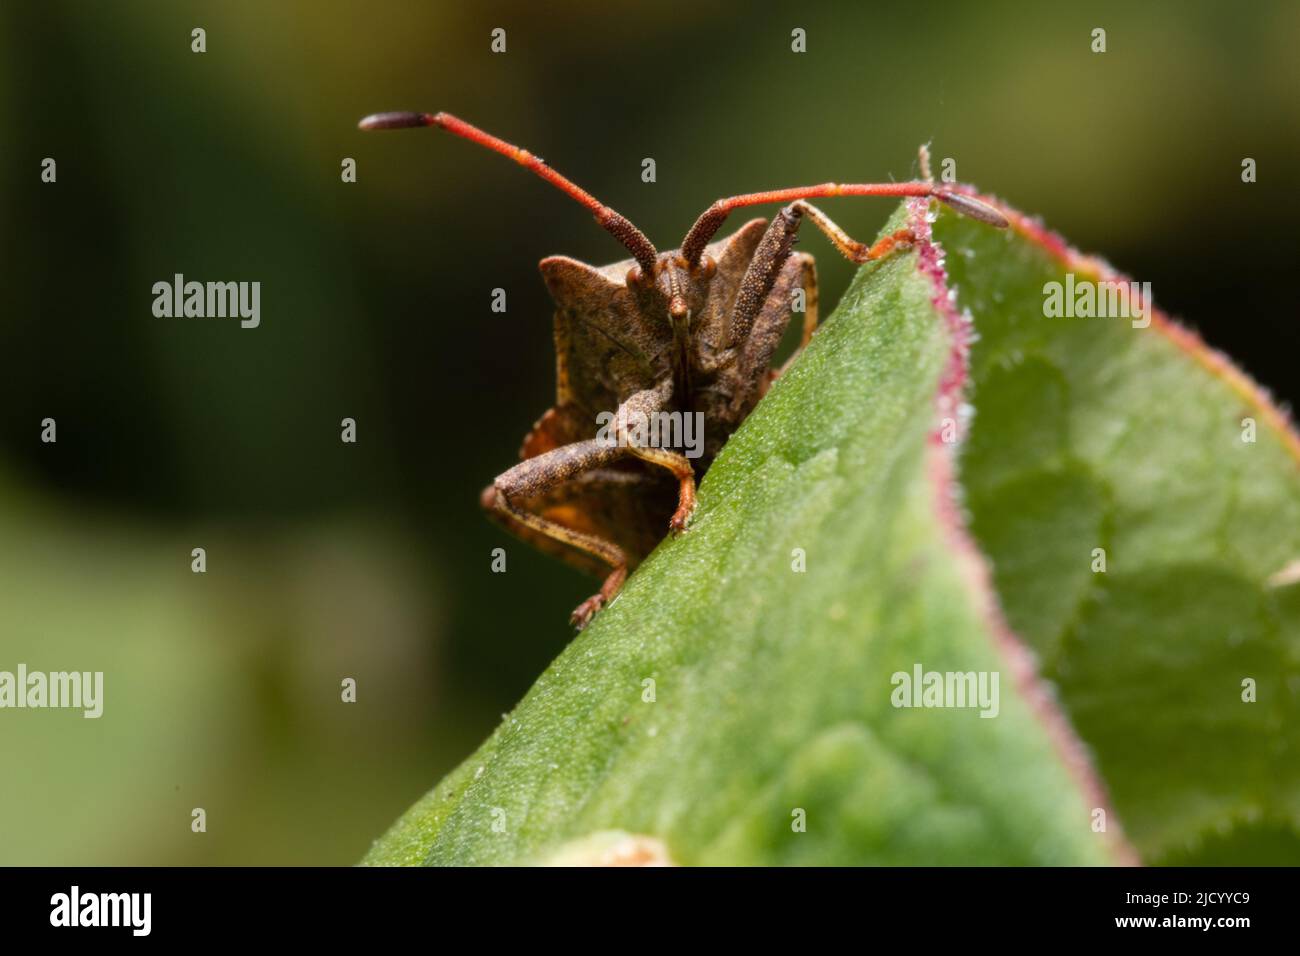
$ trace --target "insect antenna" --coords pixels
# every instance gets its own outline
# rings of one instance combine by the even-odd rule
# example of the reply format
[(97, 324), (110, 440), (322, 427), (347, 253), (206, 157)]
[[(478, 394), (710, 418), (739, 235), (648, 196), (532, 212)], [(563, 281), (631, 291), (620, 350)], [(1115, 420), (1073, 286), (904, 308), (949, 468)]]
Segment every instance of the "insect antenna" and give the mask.
[(550, 167), (542, 158), (486, 132), (448, 113), (388, 112), (370, 115), (360, 121), (359, 129), (376, 130), (435, 126), (510, 158), (531, 171), (591, 211), (597, 222), (630, 252), (646, 275), (651, 275), (658, 254), (656, 248), (642, 232), (624, 217)]

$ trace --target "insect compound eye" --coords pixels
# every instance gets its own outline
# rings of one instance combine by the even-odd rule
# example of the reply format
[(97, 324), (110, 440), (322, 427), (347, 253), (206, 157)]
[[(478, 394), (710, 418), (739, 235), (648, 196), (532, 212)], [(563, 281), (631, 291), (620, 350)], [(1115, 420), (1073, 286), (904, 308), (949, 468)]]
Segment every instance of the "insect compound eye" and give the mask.
[(642, 271), (639, 266), (634, 265), (628, 271), (625, 278), (626, 285), (631, 286), (640, 284), (643, 279)]

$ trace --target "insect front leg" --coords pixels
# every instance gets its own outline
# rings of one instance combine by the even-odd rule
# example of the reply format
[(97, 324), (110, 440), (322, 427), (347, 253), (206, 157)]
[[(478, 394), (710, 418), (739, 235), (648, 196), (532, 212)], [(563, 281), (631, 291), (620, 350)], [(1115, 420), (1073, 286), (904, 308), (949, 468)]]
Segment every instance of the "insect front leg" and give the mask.
[[(853, 262), (864, 262), (881, 258), (895, 251), (909, 247), (916, 238), (910, 229), (900, 229), (869, 246), (854, 240), (817, 208), (803, 200), (796, 200), (785, 207), (774, 217), (758, 246), (741, 282), (733, 307), (729, 328), (729, 344), (740, 346), (748, 340), (757, 318), (768, 302), (774, 285), (790, 257), (799, 226), (805, 215), (828, 236), (839, 251)], [(807, 342), (815, 325), (815, 314), (811, 326), (806, 313), (803, 345)]]
[(787, 207), (807, 217), (824, 233), (841, 253), (851, 262), (862, 263), (883, 257), (896, 250), (909, 248), (916, 238), (911, 229), (901, 229), (868, 245), (853, 239), (818, 208), (803, 200), (798, 200)]
[(576, 608), (571, 617), (572, 622), (581, 630), (598, 610), (611, 600), (621, 587), (627, 575), (628, 561), (624, 551), (611, 541), (579, 531), (531, 512), (520, 506), (519, 501), (540, 495), (560, 484), (573, 480), (584, 472), (610, 464), (626, 454), (627, 450), (599, 440), (588, 440), (565, 445), (523, 461), (496, 478), (482, 496), (483, 507), (499, 512), (508, 519), (539, 534), (597, 558), (611, 569), (599, 591)]
[(1006, 228), (1009, 222), (1002, 213), (982, 200), (960, 191), (928, 181), (923, 182), (846, 184), (830, 183), (739, 195), (718, 200), (701, 214), (683, 240), (680, 252), (687, 269), (697, 266), (706, 245), (730, 213), (739, 208), (769, 203), (788, 202), (787, 211), (800, 201), (822, 197), (847, 196), (931, 197), (944, 203), (959, 213), (997, 228)]
[(618, 444), (640, 459), (669, 471), (679, 483), (678, 505), (669, 522), (670, 529), (676, 534), (684, 530), (696, 505), (694, 468), (683, 454), (647, 444), (644, 434), (637, 436), (628, 425), (650, 422), (651, 417), (665, 409), (672, 394), (672, 382), (670, 378), (656, 388), (644, 390), (629, 397), (618, 409), (615, 419)]

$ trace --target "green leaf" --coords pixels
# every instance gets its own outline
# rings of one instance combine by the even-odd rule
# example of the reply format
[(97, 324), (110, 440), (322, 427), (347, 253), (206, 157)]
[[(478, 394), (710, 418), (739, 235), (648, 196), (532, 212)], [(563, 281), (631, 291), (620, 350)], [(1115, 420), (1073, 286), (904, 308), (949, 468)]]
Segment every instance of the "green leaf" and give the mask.
[[(567, 648), (487, 742), (378, 841), (365, 862), (372, 864), (468, 864), (539, 862), (600, 853), (634, 833), (682, 864), (1097, 864), (1128, 859), (1117, 825), (1093, 833), (1092, 812), (1103, 800), (1077, 744), (1001, 621), (980, 559), (964, 534), (953, 499), (953, 448), (935, 437), (943, 418), (956, 418), (966, 329), (949, 305), (932, 246), (919, 247), (865, 268), (799, 362), (775, 386), (709, 470), (689, 534), (664, 543), (628, 582), (620, 596)], [(983, 717), (979, 708), (895, 708), (893, 677), (923, 670), (998, 675), (997, 716)], [(908, 224), (928, 234), (924, 202), (901, 208), (886, 230)], [(801, 552), (807, 571), (793, 570)]]
[[(1120, 278), (1099, 261), (1086, 259), (1028, 220), (1000, 234), (945, 215), (934, 234), (949, 249), (948, 270), (961, 302), (975, 314), (980, 336), (972, 360), (976, 414), (962, 470), (975, 535), (994, 566), (996, 586), (1012, 626), (1033, 645), (1080, 733), (1091, 747), (1128, 833), (1147, 862), (1300, 863), (1300, 586), (1269, 582), (1300, 556), (1300, 442), (1264, 394), (1225, 360), (1158, 312), (1147, 329), (1122, 318), (1045, 318), (1043, 308), (1045, 283)], [(1094, 548), (1105, 548), (1106, 573), (1092, 572)], [(1256, 681), (1256, 702), (1243, 701), (1243, 679)]]

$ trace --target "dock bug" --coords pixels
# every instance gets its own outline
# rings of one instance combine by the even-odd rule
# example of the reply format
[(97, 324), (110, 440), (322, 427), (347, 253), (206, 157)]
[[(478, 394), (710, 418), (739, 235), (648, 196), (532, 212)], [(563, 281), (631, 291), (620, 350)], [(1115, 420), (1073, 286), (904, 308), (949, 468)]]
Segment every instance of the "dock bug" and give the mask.
[[(855, 241), (807, 199), (839, 196), (933, 197), (963, 214), (998, 228), (1008, 223), (989, 205), (928, 180), (878, 184), (825, 184), (740, 195), (716, 201), (699, 216), (678, 248), (661, 253), (635, 225), (528, 152), (446, 113), (389, 112), (368, 116), (358, 124), (366, 130), (435, 126), (515, 160), (588, 209), (633, 258), (598, 268), (564, 256), (543, 258), (539, 267), (556, 307), (554, 322), (558, 380), (556, 402), (524, 438), (520, 463), (501, 474), (482, 492), (481, 503), (490, 515), (523, 540), (582, 569), (605, 576), (601, 589), (572, 612), (572, 620), (580, 629), (618, 592), (628, 574), (662, 539), (664, 518), (674, 534), (685, 530), (695, 505), (695, 483), (780, 372), (770, 364), (792, 316), (795, 291), (803, 289), (804, 309), (801, 350), (817, 325), (817, 285), (813, 256), (792, 249), (802, 219), (809, 218), (847, 259), (860, 264), (908, 246), (915, 238), (904, 228), (869, 245)], [(690, 460), (679, 449), (646, 443), (620, 424), (614, 439), (593, 437), (602, 411), (623, 423), (663, 413), (703, 414), (703, 453)], [(785, 204), (771, 221), (753, 219), (725, 239), (710, 241), (734, 209), (769, 203)]]

